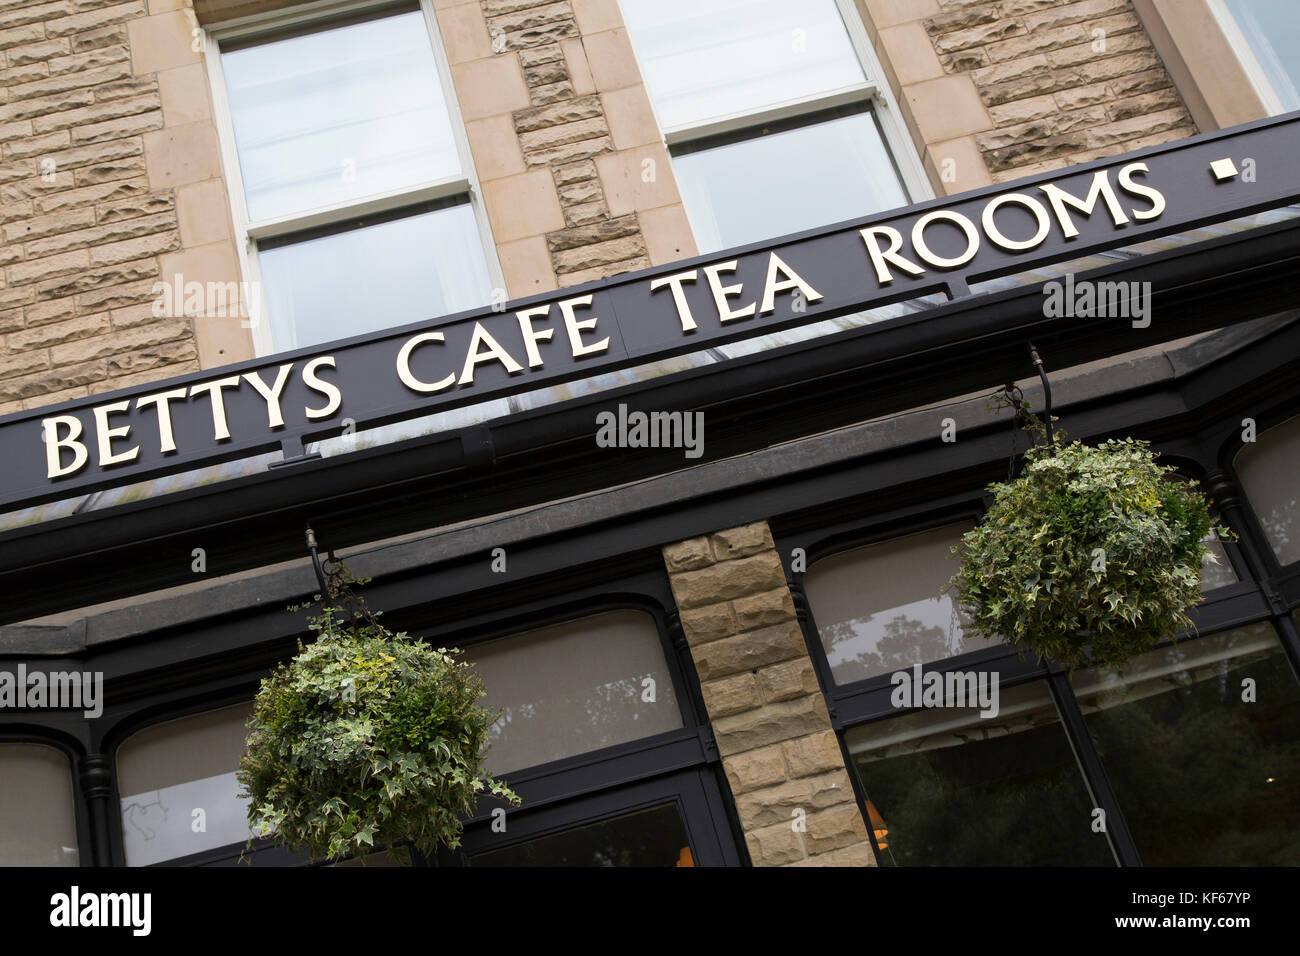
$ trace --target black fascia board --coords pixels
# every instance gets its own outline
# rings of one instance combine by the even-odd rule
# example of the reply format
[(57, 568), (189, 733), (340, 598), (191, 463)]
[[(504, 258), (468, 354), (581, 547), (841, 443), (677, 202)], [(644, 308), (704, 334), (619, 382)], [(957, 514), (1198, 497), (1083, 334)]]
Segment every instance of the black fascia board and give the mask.
[[(1300, 111), (1007, 182), (509, 302), (68, 401), (0, 416), (0, 499), (5, 509), (17, 509), (279, 450), (291, 461), (303, 457), (303, 444), (359, 428), (378, 426), (636, 366), (940, 292), (955, 300), (969, 298), (971, 284), (1299, 202)], [(763, 308), (731, 314), (720, 279), (711, 267), (763, 289)], [(481, 342), (497, 340), (515, 350), (526, 348), (528, 366), (481, 354)], [(569, 334), (550, 329), (521, 331), (533, 321), (556, 321), (552, 307), (559, 307)], [(1110, 215), (1072, 219), (1064, 204), (1094, 210), (1104, 197)], [(1034, 188), (1047, 195), (1059, 221), (1055, 232), (1045, 204), (1024, 192)], [(463, 373), (434, 381), (459, 354), (466, 357)], [(1000, 234), (1013, 216), (1015, 236), (1028, 224), (1034, 236), (1019, 241)], [(1115, 189), (1150, 205), (1122, 211)], [(1231, 156), (1251, 156), (1238, 171)], [(923, 241), (927, 224), (943, 227)], [(580, 325), (598, 342), (582, 342)], [(993, 222), (996, 209), (1004, 209), (1001, 227)], [(700, 266), (710, 281), (697, 282)]]
[(1092, 270), (1077, 279), (1152, 282), (1152, 322), (1148, 329), (1130, 329), (1128, 321), (1044, 317), (1042, 285), (960, 299), (922, 313), (533, 410), (467, 429), (312, 462), (0, 533), (0, 592), (9, 597), (0, 612), (1, 624), (193, 581), (191, 549), (205, 548), (210, 577), (303, 557), (303, 524), (313, 522), (325, 547), (343, 548), (570, 496), (679, 469), (684, 465), (681, 449), (605, 450), (595, 446), (596, 413), (622, 403), (645, 410), (705, 410), (708, 432), (705, 462), (1028, 377), (1027, 341), (1032, 340), (1055, 370), (1263, 316), (1289, 306), (1300, 259), (1300, 221), (1285, 222)]

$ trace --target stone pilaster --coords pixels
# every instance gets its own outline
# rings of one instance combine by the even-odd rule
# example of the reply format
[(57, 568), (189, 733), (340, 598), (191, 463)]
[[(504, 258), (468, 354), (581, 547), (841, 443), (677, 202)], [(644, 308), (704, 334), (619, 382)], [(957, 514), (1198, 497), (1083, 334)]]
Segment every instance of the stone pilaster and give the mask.
[(704, 699), (754, 865), (847, 866), (875, 865), (869, 839), (796, 616), (795, 609), (768, 526), (761, 522), (665, 546), (663, 552), (684, 630), (701, 683)]
[(593, 158), (615, 151), (609, 121), (585, 63), (579, 26), (570, 3), (541, 0), (480, 0), (494, 51), (517, 53), (531, 105), (511, 113), (526, 169), (547, 171), (552, 175), (564, 226), (545, 233), (546, 247), (559, 285), (569, 286), (651, 265), (636, 213), (612, 215)]

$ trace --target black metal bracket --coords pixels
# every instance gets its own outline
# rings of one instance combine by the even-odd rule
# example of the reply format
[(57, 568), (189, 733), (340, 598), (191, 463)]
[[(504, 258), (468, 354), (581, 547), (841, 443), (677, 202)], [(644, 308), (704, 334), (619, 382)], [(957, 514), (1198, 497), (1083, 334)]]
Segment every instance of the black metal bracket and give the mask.
[(316, 576), (321, 590), (322, 598), (328, 598), (329, 590), (323, 565), (318, 552), (318, 548), (314, 531), (309, 523), (306, 527), (306, 537), (307, 545), (311, 555)]
[(1052, 400), (1050, 384), (1041, 358), (1033, 343), (1028, 342), (1031, 359), (1039, 375), (1044, 394), (1046, 435), (1046, 441), (1049, 446), (1053, 444), (1052, 406)]

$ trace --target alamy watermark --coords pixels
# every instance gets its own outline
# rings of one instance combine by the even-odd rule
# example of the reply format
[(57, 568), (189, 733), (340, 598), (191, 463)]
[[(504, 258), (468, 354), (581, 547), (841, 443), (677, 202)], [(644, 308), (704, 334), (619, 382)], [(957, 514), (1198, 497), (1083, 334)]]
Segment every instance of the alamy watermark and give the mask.
[(630, 411), (625, 404), (619, 404), (616, 411), (607, 410), (599, 412), (596, 417), (597, 426), (596, 443), (600, 448), (683, 448), (685, 458), (698, 459), (703, 455), (704, 430), (704, 412), (656, 412)]
[(1082, 280), (1076, 282), (1072, 273), (1068, 273), (1063, 283), (1055, 280), (1045, 283), (1043, 287), (1043, 316), (1050, 318), (1072, 317), (1085, 318), (1129, 318), (1133, 328), (1145, 329), (1151, 325), (1151, 283), (1134, 281), (1104, 281)]
[(262, 302), (260, 283), (247, 281), (229, 282), (186, 280), (180, 272), (173, 275), (171, 283), (156, 281), (150, 291), (153, 296), (152, 315), (158, 318), (224, 318), (237, 317), (242, 319), (241, 325), (245, 328), (254, 328), (260, 323)]
[(900, 709), (955, 707), (979, 707), (981, 718), (997, 717), (999, 708), (999, 685), (998, 674), (994, 672), (930, 671), (923, 672), (922, 665), (916, 663), (910, 671), (897, 671), (891, 675), (890, 683), (894, 686), (890, 699), (893, 706)]
[(19, 663), (16, 672), (0, 671), (0, 709), (37, 709), (82, 710), (85, 718), (98, 718), (103, 712), (103, 672), (93, 672), (28, 670), (27, 665)]
[(78, 885), (72, 885), (67, 893), (56, 893), (51, 898), (50, 924), (54, 927), (68, 928), (87, 927), (116, 927), (131, 928), (133, 936), (148, 936), (151, 931), (151, 892), (125, 892), (119, 893), (97, 892), (82, 892)]

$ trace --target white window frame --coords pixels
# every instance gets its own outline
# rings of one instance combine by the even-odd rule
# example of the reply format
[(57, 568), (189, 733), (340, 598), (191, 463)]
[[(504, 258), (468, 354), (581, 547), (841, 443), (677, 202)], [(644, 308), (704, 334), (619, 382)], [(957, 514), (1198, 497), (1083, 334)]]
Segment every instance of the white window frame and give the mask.
[[(752, 130), (774, 122), (803, 118), (822, 111), (850, 105), (864, 105), (873, 114), (910, 204), (935, 197), (932, 186), (900, 114), (864, 25), (851, 0), (833, 0), (867, 81), (813, 96), (794, 99), (765, 109), (721, 117), (704, 122), (665, 127), (652, 91), (646, 83), (647, 95), (668, 156), (673, 159), (673, 148), (695, 143), (722, 134)], [(643, 82), (646, 76), (629, 27), (629, 42)]]
[(463, 175), (421, 183), (297, 213), (250, 222), (221, 57), (221, 43), (236, 40), (255, 40), (259, 35), (293, 27), (302, 27), (340, 15), (370, 12), (401, 5), (400, 0), (325, 0), (279, 11), (255, 14), (202, 28), (201, 35), (233, 225), (241, 269), (252, 289), (260, 290), (260, 321), (243, 320), (250, 329), (256, 356), (275, 354), (270, 323), (274, 321), (264, 294), (257, 242), (444, 198), (466, 196), (474, 214), (490, 280), (495, 288), (505, 290), (506, 285), (484, 202), (453, 80), (431, 0), (413, 0), (423, 15)]
[(1252, 86), (1259, 97), (1268, 115), (1275, 116), (1285, 112), (1282, 102), (1235, 18), (1224, 0), (1205, 0), (1207, 6)]

